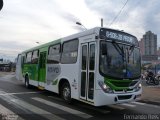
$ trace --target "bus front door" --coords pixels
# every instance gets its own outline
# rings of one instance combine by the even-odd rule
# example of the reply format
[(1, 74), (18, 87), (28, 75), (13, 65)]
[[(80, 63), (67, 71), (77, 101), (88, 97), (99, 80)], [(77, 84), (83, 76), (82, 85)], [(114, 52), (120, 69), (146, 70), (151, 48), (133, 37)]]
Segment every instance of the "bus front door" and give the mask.
[(81, 74), (80, 72), (81, 76), (81, 80), (80, 93), (80, 98), (87, 101), (93, 102), (94, 96), (94, 90), (95, 68), (95, 43), (93, 42), (88, 42), (90, 43), (81, 44)]
[(38, 84), (40, 87), (44, 87), (46, 76), (46, 52), (40, 52), (39, 63), (39, 67), (38, 80)]

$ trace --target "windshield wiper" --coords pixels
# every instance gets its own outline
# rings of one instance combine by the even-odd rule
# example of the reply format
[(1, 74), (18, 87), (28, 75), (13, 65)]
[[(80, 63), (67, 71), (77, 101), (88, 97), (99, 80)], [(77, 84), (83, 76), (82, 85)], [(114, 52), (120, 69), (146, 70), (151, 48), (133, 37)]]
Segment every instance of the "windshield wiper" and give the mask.
[(125, 56), (124, 52), (124, 48), (123, 47), (121, 48), (117, 43), (113, 41), (112, 43), (115, 48), (122, 57), (124, 61)]
[[(129, 58), (132, 54), (135, 47), (133, 44), (132, 46), (129, 47), (131, 48), (126, 48), (127, 52), (127, 56), (128, 62), (129, 64)], [(134, 64), (134, 59), (133, 62)]]
[(128, 53), (129, 56), (132, 54), (135, 47), (134, 45), (130, 46), (129, 51), (130, 49), (130, 54), (128, 50), (129, 55)]

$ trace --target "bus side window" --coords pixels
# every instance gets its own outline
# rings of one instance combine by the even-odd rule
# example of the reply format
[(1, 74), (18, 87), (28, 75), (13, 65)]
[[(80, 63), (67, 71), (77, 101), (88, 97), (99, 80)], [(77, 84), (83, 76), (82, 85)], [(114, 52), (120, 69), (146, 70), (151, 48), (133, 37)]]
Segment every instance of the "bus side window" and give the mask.
[(28, 52), (26, 58), (26, 63), (31, 63), (32, 52)]
[(95, 68), (95, 46), (96, 45), (92, 44), (90, 46), (90, 54), (89, 58), (90, 56), (89, 68), (90, 70), (94, 70)]
[(75, 40), (68, 41), (63, 43), (62, 53), (61, 62), (63, 64), (71, 64), (76, 63), (78, 54), (78, 46), (79, 42), (78, 39), (73, 39)]
[(33, 51), (32, 60), (31, 58), (31, 63), (36, 64), (38, 64), (38, 58), (39, 52), (40, 51), (37, 50)]
[(22, 56), (22, 64), (26, 63), (25, 62), (25, 56)]
[(57, 45), (53, 45), (49, 47), (48, 57), (47, 62), (48, 63), (54, 64), (58, 64), (60, 61), (60, 48), (61, 48), (60, 44), (55, 44)]

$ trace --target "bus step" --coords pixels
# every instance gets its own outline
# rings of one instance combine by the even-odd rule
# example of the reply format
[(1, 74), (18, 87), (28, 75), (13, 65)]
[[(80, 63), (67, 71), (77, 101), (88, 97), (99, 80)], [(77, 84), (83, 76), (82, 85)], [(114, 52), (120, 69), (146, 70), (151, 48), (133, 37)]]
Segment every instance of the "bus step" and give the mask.
[(43, 90), (44, 90), (44, 87), (40, 86), (38, 86), (38, 89)]

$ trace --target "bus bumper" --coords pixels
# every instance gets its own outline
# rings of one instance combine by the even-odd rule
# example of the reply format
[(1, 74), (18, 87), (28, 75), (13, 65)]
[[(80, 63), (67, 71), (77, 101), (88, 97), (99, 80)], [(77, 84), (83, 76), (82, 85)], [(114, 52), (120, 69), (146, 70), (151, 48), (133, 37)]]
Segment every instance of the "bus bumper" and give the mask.
[(117, 104), (131, 102), (135, 101), (140, 100), (140, 99), (142, 92), (142, 87), (140, 90), (136, 92), (120, 93), (106, 93), (102, 91), (104, 90), (95, 90), (96, 98), (94, 98), (95, 100), (94, 104), (96, 105), (94, 106), (101, 106), (106, 105)]

